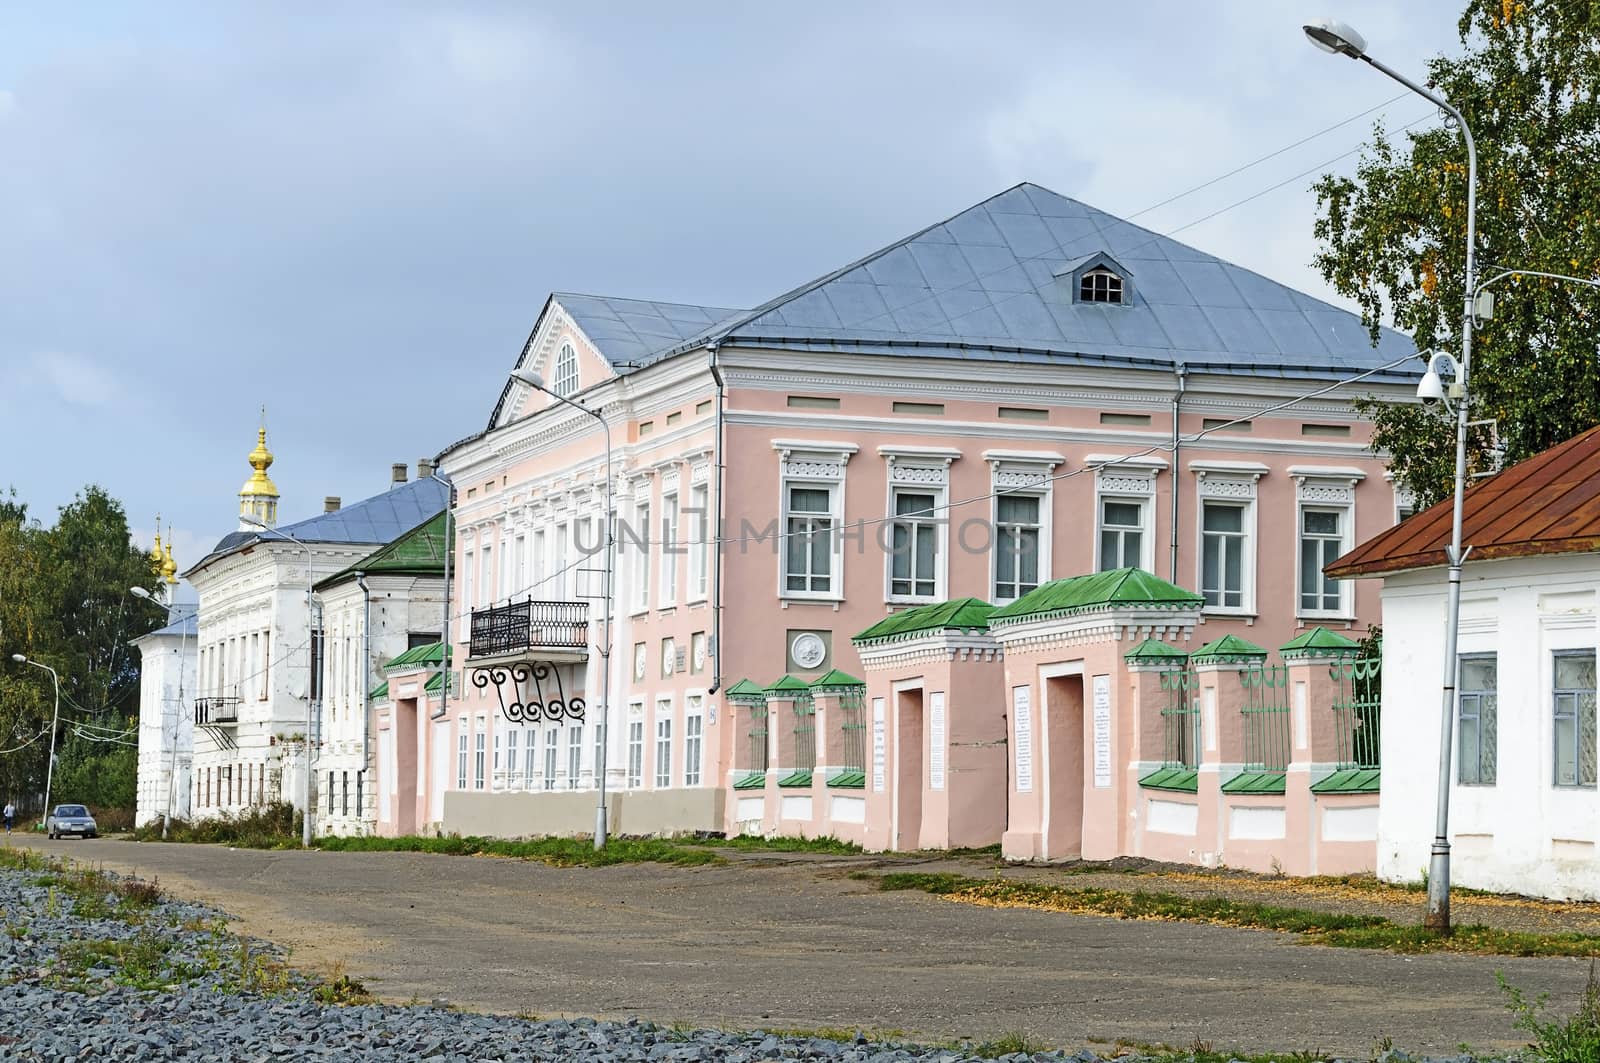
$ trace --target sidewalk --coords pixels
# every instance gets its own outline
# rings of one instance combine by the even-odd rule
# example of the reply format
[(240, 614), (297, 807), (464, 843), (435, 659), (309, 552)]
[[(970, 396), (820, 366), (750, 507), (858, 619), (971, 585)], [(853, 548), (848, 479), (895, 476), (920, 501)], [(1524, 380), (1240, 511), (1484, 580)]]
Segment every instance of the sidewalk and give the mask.
[[(1102, 864), (1071, 863), (1058, 865), (1006, 864), (998, 859), (937, 853), (844, 855), (718, 850), (729, 860), (814, 866), (819, 873), (911, 871), (960, 874), (975, 878), (999, 876), (1013, 880), (1038, 882), (1070, 889), (1104, 889), (1125, 892), (1164, 892), (1189, 897), (1215, 897), (1330, 913), (1381, 916), (1401, 925), (1419, 925), (1423, 918), (1427, 896), (1421, 888), (1386, 884), (1369, 875), (1329, 878), (1270, 877), (1225, 870), (1216, 871), (1128, 859)], [(1479, 924), (1505, 930), (1544, 933), (1562, 931), (1600, 934), (1600, 902), (1558, 902), (1456, 889), (1452, 893), (1452, 919), (1456, 925)]]

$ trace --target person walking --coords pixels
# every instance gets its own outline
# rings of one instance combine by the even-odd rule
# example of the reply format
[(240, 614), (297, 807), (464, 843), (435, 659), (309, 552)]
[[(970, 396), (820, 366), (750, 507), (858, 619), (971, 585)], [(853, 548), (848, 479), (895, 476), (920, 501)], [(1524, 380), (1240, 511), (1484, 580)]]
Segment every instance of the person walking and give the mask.
[(8, 836), (12, 831), (15, 814), (15, 809), (13, 804), (8, 800), (5, 805), (3, 811), (4, 826)]

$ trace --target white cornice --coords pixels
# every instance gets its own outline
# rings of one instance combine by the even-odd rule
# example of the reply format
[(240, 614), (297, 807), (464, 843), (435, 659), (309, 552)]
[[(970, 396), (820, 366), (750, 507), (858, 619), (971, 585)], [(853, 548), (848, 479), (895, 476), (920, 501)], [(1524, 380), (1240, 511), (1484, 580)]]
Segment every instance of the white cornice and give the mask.
[(1091, 453), (1084, 458), (1086, 464), (1108, 468), (1155, 470), (1165, 470), (1170, 464), (1166, 459), (1150, 455), (1139, 455), (1129, 456), (1110, 454)]
[(1366, 478), (1367, 473), (1359, 468), (1340, 466), (1312, 466), (1292, 465), (1287, 468), (1288, 475), (1299, 477), (1335, 479), (1347, 481), (1358, 481)]
[(883, 444), (876, 448), (878, 455), (891, 460), (905, 459), (913, 462), (918, 459), (942, 462), (947, 465), (963, 456), (963, 452), (959, 448), (896, 444)]
[(1230, 476), (1248, 476), (1258, 478), (1271, 472), (1270, 467), (1260, 462), (1205, 459), (1200, 459), (1187, 462), (1188, 471), (1202, 475), (1212, 474)]
[(987, 449), (982, 452), (982, 458), (991, 463), (1005, 463), (1055, 466), (1066, 462), (1066, 457), (1058, 452), (1047, 451), (998, 449)]
[[(836, 414), (794, 413), (783, 411), (727, 410), (724, 417), (727, 424), (743, 427), (754, 427), (786, 432), (801, 430), (866, 432), (903, 435), (913, 432), (957, 438), (1012, 439), (1026, 443), (1076, 444), (1093, 446), (1166, 447), (1171, 436), (1154, 432), (1133, 432), (1086, 428), (1066, 428), (1035, 423), (944, 421), (930, 422), (880, 421)], [(1224, 440), (1209, 436), (1202, 449), (1226, 452), (1260, 453), (1265, 452), (1326, 457), (1331, 453), (1357, 460), (1372, 457), (1364, 443), (1344, 443), (1334, 449), (1326, 443), (1264, 437)]]

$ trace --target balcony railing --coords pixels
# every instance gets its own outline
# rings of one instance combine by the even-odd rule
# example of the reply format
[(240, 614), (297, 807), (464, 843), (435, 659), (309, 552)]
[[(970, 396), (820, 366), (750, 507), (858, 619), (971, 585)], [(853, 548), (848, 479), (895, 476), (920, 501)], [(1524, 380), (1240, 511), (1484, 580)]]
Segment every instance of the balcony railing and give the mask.
[(527, 600), (506, 605), (472, 610), (469, 651), (469, 658), (488, 658), (544, 649), (581, 650), (587, 647), (589, 640), (589, 602)]
[(229, 725), (238, 723), (238, 709), (241, 699), (233, 696), (198, 697), (195, 702), (195, 722), (196, 726)]

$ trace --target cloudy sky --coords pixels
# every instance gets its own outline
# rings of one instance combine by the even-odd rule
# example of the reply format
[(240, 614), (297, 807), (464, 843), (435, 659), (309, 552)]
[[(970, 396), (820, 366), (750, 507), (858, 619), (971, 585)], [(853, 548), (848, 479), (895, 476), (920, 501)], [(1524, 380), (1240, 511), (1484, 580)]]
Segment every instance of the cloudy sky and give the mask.
[(1421, 74), (1426, 57), (1454, 48), (1459, 4), (1277, 0), (934, 3), (658, 3), (34, 4), (0, 0), (0, 476), (46, 521), (87, 482), (123, 499), (142, 540), (159, 512), (175, 524), (181, 565), (232, 528), (260, 407), (265, 404), (285, 521), (313, 515), (325, 494), (352, 501), (385, 488), (389, 463), (431, 454), (481, 427), (545, 296), (553, 289), (749, 307), (1026, 179), (1166, 232), (1258, 195), (1178, 234), (1183, 240), (1318, 295), (1328, 294), (1313, 270), (1311, 172), (1361, 144), (1378, 116), (1394, 127), (1429, 117), (1428, 105), (1409, 96), (1159, 209), (1137, 212), (1396, 97), (1402, 91), (1365, 66), (1313, 51), (1298, 30), (1307, 17), (1330, 13), (1359, 27), (1390, 65)]

